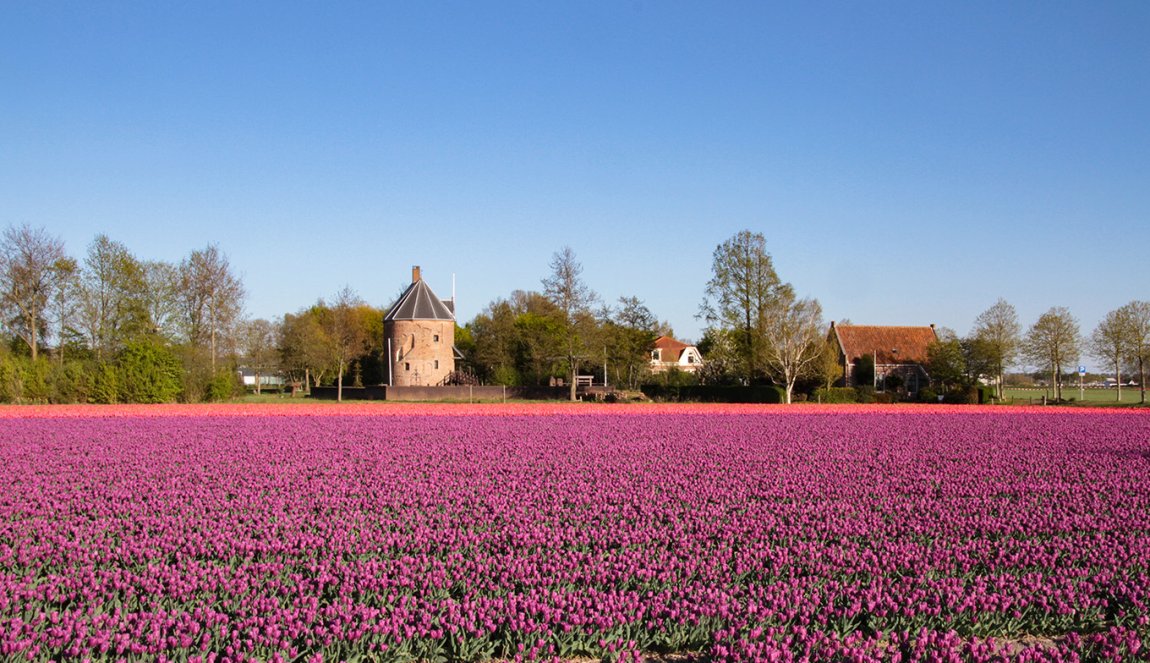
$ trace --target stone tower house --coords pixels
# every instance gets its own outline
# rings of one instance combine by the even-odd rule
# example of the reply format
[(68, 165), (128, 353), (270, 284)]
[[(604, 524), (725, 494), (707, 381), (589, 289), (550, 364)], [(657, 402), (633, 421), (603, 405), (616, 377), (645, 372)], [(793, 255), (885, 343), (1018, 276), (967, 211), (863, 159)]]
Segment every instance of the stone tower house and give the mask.
[(384, 318), (384, 333), (389, 362), (390, 381), (393, 386), (433, 386), (441, 384), (455, 369), (454, 331), (455, 327), (454, 301), (445, 302), (439, 299), (421, 277), (420, 268), (416, 265), (412, 270), (412, 283), (389, 309)]

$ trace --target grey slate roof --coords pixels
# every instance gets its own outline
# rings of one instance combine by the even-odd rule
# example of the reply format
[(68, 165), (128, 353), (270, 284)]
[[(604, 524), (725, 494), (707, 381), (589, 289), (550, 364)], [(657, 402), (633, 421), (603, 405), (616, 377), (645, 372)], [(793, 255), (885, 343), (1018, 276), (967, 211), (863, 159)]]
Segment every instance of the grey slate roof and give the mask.
[(421, 279), (412, 283), (409, 287), (390, 308), (384, 318), (384, 322), (399, 320), (454, 320), (453, 312), (449, 306), (438, 298), (426, 283)]

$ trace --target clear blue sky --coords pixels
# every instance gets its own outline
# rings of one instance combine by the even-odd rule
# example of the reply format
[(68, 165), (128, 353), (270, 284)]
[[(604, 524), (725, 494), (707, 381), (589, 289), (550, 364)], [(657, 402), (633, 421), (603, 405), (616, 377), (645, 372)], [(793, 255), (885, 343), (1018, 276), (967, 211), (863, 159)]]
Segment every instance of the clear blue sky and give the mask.
[(0, 226), (28, 223), (60, 236), (77, 258), (100, 231), (124, 243), (141, 258), (177, 260), (212, 241), (219, 244), (247, 284), (249, 314), (265, 318), (292, 312), (349, 285), (374, 305), (388, 305), (418, 263), (430, 285), (446, 298), (455, 273), (462, 321), (514, 289), (538, 289), (554, 251), (569, 244), (584, 264), (586, 281), (607, 300), (637, 294), (682, 337), (698, 338), (702, 325), (695, 317), (716, 245), (743, 228), (764, 233), (781, 277), (822, 302), (827, 318), (874, 324), (941, 324), (966, 334), (977, 314), (1004, 296), (1028, 325), (1051, 305), (1068, 306), (1088, 333), (1107, 310), (1150, 295), (1147, 249), (1150, 203), (1150, 2), (845, 2), (837, 3), (517, 2), (19, 2), (0, 2)]

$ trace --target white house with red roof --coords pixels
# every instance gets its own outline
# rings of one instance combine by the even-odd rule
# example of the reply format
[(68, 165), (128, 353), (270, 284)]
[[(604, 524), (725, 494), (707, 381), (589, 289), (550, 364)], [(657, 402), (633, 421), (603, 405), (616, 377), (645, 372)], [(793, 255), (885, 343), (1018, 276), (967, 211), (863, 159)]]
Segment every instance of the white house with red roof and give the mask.
[(652, 373), (660, 373), (674, 369), (691, 373), (696, 372), (702, 364), (702, 358), (696, 346), (679, 341), (664, 335), (655, 340), (651, 352), (650, 369)]

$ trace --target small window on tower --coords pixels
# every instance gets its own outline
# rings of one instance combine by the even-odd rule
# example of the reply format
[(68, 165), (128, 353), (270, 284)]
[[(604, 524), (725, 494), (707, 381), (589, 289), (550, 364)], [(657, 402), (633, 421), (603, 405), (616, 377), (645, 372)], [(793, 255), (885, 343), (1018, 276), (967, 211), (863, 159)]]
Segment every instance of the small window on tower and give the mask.
[(439, 368), (439, 360), (434, 360), (434, 369), (438, 370)]
[(440, 339), (439, 335), (438, 334), (434, 334), (436, 335), (433, 335), (433, 342), (438, 343)]
[(410, 371), (410, 364), (409, 362), (405, 362), (404, 366), (404, 370), (406, 371)]

